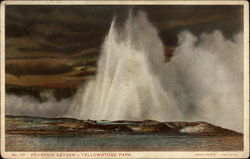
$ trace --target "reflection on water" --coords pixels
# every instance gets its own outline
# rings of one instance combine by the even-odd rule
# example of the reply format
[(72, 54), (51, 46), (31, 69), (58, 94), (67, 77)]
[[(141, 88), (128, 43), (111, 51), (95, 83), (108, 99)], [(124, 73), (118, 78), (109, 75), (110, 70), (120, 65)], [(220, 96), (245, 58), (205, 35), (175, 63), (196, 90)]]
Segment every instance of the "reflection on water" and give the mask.
[(88, 134), (86, 135), (62, 135), (58, 136), (54, 135), (6, 135), (6, 151), (91, 151), (103, 151), (107, 150), (118, 151), (127, 151), (131, 150), (136, 151), (150, 150), (155, 151), (159, 150), (160, 151), (202, 151), (243, 151), (243, 137), (236, 136), (220, 137), (205, 137), (183, 136), (171, 136), (164, 134), (98, 134)]

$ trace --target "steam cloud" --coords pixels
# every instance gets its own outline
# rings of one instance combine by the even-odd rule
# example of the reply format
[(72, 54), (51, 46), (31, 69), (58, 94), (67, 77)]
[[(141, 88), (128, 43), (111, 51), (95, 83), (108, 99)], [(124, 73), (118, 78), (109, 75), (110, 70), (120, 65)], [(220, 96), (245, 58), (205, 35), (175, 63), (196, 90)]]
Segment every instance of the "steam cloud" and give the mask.
[(41, 103), (29, 96), (18, 96), (6, 94), (6, 114), (19, 115), (46, 116), (52, 117), (63, 116), (74, 117), (80, 119), (97, 119), (118, 120), (123, 119), (136, 120), (153, 119), (161, 121), (174, 121), (178, 120), (195, 121), (205, 121), (241, 132), (243, 131), (243, 48), (242, 33), (235, 34), (234, 40), (225, 39), (220, 31), (215, 31), (210, 34), (204, 33), (197, 37), (188, 31), (183, 31), (178, 35), (179, 45), (175, 50), (173, 56), (169, 62), (164, 63), (164, 48), (156, 29), (148, 20), (146, 14), (139, 11), (136, 15), (130, 15), (123, 28), (116, 29), (115, 18), (113, 21), (109, 32), (105, 39), (102, 48), (101, 56), (98, 63), (98, 70), (96, 78), (91, 80), (80, 88), (73, 99), (66, 99), (59, 102), (55, 100), (51, 93), (45, 94), (48, 98), (47, 102)]
[(53, 92), (49, 91), (45, 92), (43, 92), (39, 95), (43, 98), (46, 99), (46, 102), (40, 102), (35, 98), (27, 95), (23, 96), (18, 96), (11, 94), (6, 94), (5, 99), (5, 111), (7, 115), (16, 115), (35, 116), (54, 117), (65, 116), (65, 114), (66, 114), (71, 101), (66, 99), (62, 100), (58, 102), (53, 95)]

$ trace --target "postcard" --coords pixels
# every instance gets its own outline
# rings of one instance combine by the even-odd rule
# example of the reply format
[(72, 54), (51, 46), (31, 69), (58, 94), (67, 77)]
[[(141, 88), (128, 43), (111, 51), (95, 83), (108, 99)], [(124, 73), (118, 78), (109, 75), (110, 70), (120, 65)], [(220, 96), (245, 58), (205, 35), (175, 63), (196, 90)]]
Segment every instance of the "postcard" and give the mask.
[(247, 158), (249, 154), (249, 18), (248, 1), (111, 1), (87, 1), (5, 1), (1, 3), (1, 157), (6, 158), (30, 158), (34, 159), (45, 158)]

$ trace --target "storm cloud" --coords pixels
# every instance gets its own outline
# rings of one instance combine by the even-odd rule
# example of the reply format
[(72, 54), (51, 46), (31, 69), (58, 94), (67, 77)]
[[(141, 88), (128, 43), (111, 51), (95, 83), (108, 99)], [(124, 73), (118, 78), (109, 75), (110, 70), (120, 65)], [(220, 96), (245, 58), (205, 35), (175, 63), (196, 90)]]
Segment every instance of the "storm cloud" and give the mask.
[[(6, 45), (5, 49), (6, 63), (6, 84), (26, 86), (57, 87), (77, 87), (91, 76), (95, 75), (96, 67), (103, 41), (105, 36), (108, 32), (112, 19), (116, 16), (116, 23), (118, 31), (124, 23), (131, 9), (135, 15), (138, 11), (143, 11), (147, 14), (149, 19), (156, 28), (165, 48), (166, 62), (170, 60), (176, 47), (178, 46), (178, 34), (184, 30), (187, 30), (197, 37), (204, 33), (211, 33), (215, 30), (219, 30), (225, 38), (233, 40), (233, 36), (242, 30), (243, 23), (242, 10), (242, 6), (232, 5), (178, 5), (104, 5), (106, 6), (98, 5), (8, 5), (6, 8)], [(26, 79), (30, 79), (28, 83)]]
[(242, 28), (242, 10), (241, 6), (156, 6), (119, 6), (115, 5), (109, 6), (101, 6), (97, 5), (89, 6), (42, 6), (37, 5), (33, 6), (6, 6), (6, 54), (7, 58), (17, 56), (23, 53), (30, 54), (47, 53), (51, 54), (56, 53), (69, 55), (80, 52), (83, 50), (91, 48), (99, 48), (103, 41), (113, 17), (116, 16), (118, 20), (118, 23), (123, 23), (130, 9), (137, 10), (143, 10), (148, 14), (149, 18), (157, 28), (159, 28), (161, 38), (166, 46), (173, 47), (177, 45), (177, 35), (181, 30), (185, 29), (189, 30), (195, 34), (199, 34), (205, 31), (210, 32), (214, 30), (221, 30), (225, 36), (229, 37)]

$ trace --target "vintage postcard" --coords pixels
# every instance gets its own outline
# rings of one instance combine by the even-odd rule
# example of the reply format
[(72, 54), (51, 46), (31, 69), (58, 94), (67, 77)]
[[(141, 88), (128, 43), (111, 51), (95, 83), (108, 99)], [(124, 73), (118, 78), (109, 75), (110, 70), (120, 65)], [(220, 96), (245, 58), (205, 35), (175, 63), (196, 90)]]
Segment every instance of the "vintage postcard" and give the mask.
[(87, 1), (6, 1), (1, 3), (1, 157), (6, 158), (117, 158), (247, 158), (249, 154), (249, 23), (248, 1), (106, 1)]

